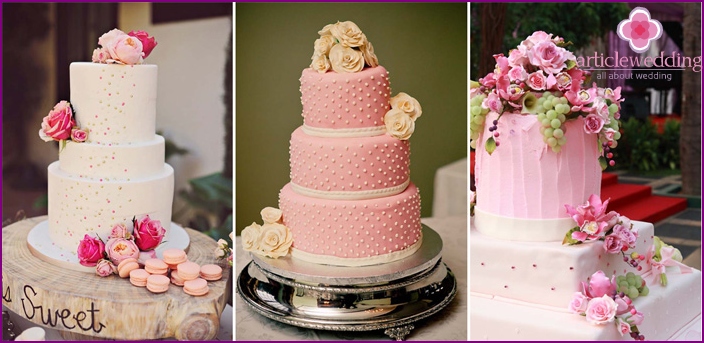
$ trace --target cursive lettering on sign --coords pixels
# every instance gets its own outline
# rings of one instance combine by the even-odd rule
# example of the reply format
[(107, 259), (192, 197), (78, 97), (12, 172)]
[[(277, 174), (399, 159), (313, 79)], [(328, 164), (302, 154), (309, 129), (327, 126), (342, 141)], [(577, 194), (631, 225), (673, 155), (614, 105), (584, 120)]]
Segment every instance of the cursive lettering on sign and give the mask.
[[(53, 310), (49, 308), (44, 309), (43, 304), (35, 305), (32, 299), (38, 295), (38, 294), (31, 285), (24, 285), (24, 296), (21, 300), (23, 312), (26, 318), (31, 320), (38, 315), (41, 322), (45, 325), (53, 327), (57, 327), (60, 322), (63, 327), (67, 329), (73, 329), (77, 327), (84, 331), (92, 331), (99, 334), (106, 325), (96, 319), (96, 314), (101, 311), (95, 308), (95, 303), (91, 301), (90, 305), (90, 309), (82, 310), (74, 313), (68, 308)], [(9, 290), (5, 291), (9, 294)], [(86, 324), (86, 319), (89, 319)]]

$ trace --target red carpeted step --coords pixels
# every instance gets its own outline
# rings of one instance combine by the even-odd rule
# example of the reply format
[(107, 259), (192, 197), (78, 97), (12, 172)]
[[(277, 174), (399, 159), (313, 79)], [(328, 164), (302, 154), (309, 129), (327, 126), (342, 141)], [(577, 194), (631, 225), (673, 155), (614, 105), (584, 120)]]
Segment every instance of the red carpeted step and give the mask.
[(619, 212), (617, 208), (626, 205), (639, 201), (651, 195), (651, 188), (652, 187), (634, 184), (623, 184), (617, 183), (603, 187), (601, 188), (601, 199), (604, 200), (611, 198), (608, 206), (608, 210), (613, 210)]
[(618, 176), (617, 174), (609, 173), (602, 173), (602, 181), (601, 185), (602, 187), (618, 183)]
[(687, 208), (687, 200), (683, 198), (658, 196), (651, 196), (639, 200), (639, 201), (613, 208), (609, 205), (609, 210), (613, 210), (633, 220), (646, 221), (644, 222), (656, 223), (682, 211)]

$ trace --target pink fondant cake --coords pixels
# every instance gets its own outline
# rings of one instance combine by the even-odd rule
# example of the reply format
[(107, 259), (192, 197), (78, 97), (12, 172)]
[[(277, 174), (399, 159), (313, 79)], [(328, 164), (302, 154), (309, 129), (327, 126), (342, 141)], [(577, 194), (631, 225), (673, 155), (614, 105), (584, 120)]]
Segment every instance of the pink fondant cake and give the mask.
[(619, 134), (620, 90), (587, 86), (585, 73), (576, 66), (575, 56), (564, 48), (567, 44), (560, 38), (538, 31), (525, 40), (507, 56), (495, 54), (496, 70), (472, 85), (470, 104), (470, 145), (476, 149), (475, 178), (476, 192), (472, 193), (470, 244), (471, 340), (561, 340), (668, 339), (701, 313), (701, 272), (683, 265), (680, 252), (654, 236), (653, 224), (633, 221), (607, 208), (609, 199), (600, 199), (601, 169), (613, 164), (611, 149), (616, 147)]
[(415, 122), (422, 114), (420, 103), (403, 92), (391, 97), (388, 71), (379, 65), (370, 43), (353, 22), (338, 22), (320, 30), (310, 68), (304, 69), (300, 78), (303, 125), (292, 133), (290, 144), (290, 183), (284, 186), (279, 195), (279, 209), (265, 208), (262, 212), (263, 225), (254, 223), (242, 231), (244, 249), (260, 255), (275, 258), (290, 255), (294, 258), (314, 263), (344, 266), (361, 266), (391, 262), (412, 255), (422, 244), (419, 191), (410, 180), (410, 144), (408, 140), (415, 129)]

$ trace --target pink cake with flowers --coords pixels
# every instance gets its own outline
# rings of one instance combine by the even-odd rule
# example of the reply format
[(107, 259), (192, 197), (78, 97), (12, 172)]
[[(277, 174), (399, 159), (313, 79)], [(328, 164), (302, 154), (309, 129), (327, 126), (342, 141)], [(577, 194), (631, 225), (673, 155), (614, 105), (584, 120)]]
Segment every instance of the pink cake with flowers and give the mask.
[(48, 206), (47, 237), (50, 243), (30, 237), (30, 243), (37, 250), (67, 262), (76, 262), (89, 268), (97, 267), (100, 275), (114, 269), (123, 257), (138, 257), (141, 252), (154, 257), (154, 251), (168, 235), (172, 239), (172, 244), (179, 244), (180, 237), (170, 236), (174, 181), (174, 169), (165, 162), (165, 139), (155, 133), (157, 82), (157, 65), (142, 64), (158, 43), (144, 31), (123, 32), (115, 29), (100, 37), (91, 62), (79, 62), (70, 64), (70, 101), (60, 101), (43, 120), (39, 134), (44, 141), (59, 141), (59, 160), (48, 166)]
[(320, 36), (315, 42), (311, 66), (303, 71), (300, 80), (303, 125), (292, 133), (290, 144), (290, 181), (280, 192), (279, 209), (270, 207), (262, 211), (263, 225), (254, 223), (243, 230), (243, 248), (253, 253), (273, 258), (287, 256), (314, 263), (344, 266), (360, 266), (391, 262), (411, 255), (420, 247), (422, 240), (420, 217), (420, 196), (417, 188), (410, 180), (410, 137), (422, 112), (417, 100), (404, 93), (391, 96), (389, 73), (379, 64), (371, 43), (354, 23), (348, 21), (328, 25), (318, 32)]
[(470, 102), (470, 145), (476, 149), (475, 178), (476, 191), (470, 198), (472, 218), (470, 241), (471, 340), (573, 340), (668, 339), (701, 314), (701, 273), (683, 264), (680, 252), (655, 237), (653, 224), (634, 221), (608, 209), (609, 200), (599, 198), (602, 168), (613, 164), (611, 151), (619, 140), (620, 91), (589, 84), (589, 74), (578, 67), (575, 56), (565, 48), (569, 43), (546, 32), (535, 32), (507, 55), (497, 54), (495, 71), (472, 83)]

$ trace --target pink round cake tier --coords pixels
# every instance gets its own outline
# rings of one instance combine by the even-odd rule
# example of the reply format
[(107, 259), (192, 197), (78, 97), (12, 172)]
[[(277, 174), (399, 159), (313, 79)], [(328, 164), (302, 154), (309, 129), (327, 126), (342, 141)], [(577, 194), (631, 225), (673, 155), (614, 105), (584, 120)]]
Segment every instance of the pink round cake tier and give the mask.
[(284, 224), (289, 227), (293, 235), (292, 257), (315, 263), (336, 265), (357, 266), (385, 263), (404, 258), (415, 252), (421, 245), (420, 197), (417, 187), (411, 183), (406, 190), (397, 195), (373, 199), (352, 201), (323, 199), (309, 197), (296, 193), (288, 183), (281, 191), (279, 205), (283, 212)]
[[(476, 151), (475, 176), (476, 193), (475, 224), (478, 230), (487, 235), (502, 239), (529, 241), (555, 241), (562, 240), (566, 232), (576, 224), (566, 213), (565, 204), (576, 206), (585, 203), (591, 194), (600, 194), (601, 179), (597, 135), (585, 133), (583, 119), (569, 120), (565, 125), (566, 143), (558, 154), (553, 152), (543, 140), (539, 123), (535, 115), (504, 114), (498, 123), (499, 145), (490, 156), (486, 151), (484, 145), (490, 134), (487, 124), (479, 137)], [(485, 119), (489, 124), (499, 116), (491, 111)]]
[(368, 137), (330, 138), (306, 135), (301, 127), (293, 132), (290, 143), (290, 161), (292, 186), (298, 193), (314, 197), (324, 197), (330, 199), (342, 199), (355, 200), (381, 197), (397, 194), (405, 190), (409, 183), (409, 167), (410, 143), (385, 135)]
[(388, 73), (384, 67), (379, 66), (372, 68), (366, 68), (356, 73), (338, 73), (331, 71), (322, 74), (310, 68), (304, 69), (300, 81), (301, 100), (303, 107), (304, 127), (319, 136), (333, 135), (362, 136), (383, 133), (384, 115), (389, 110), (390, 88)]

